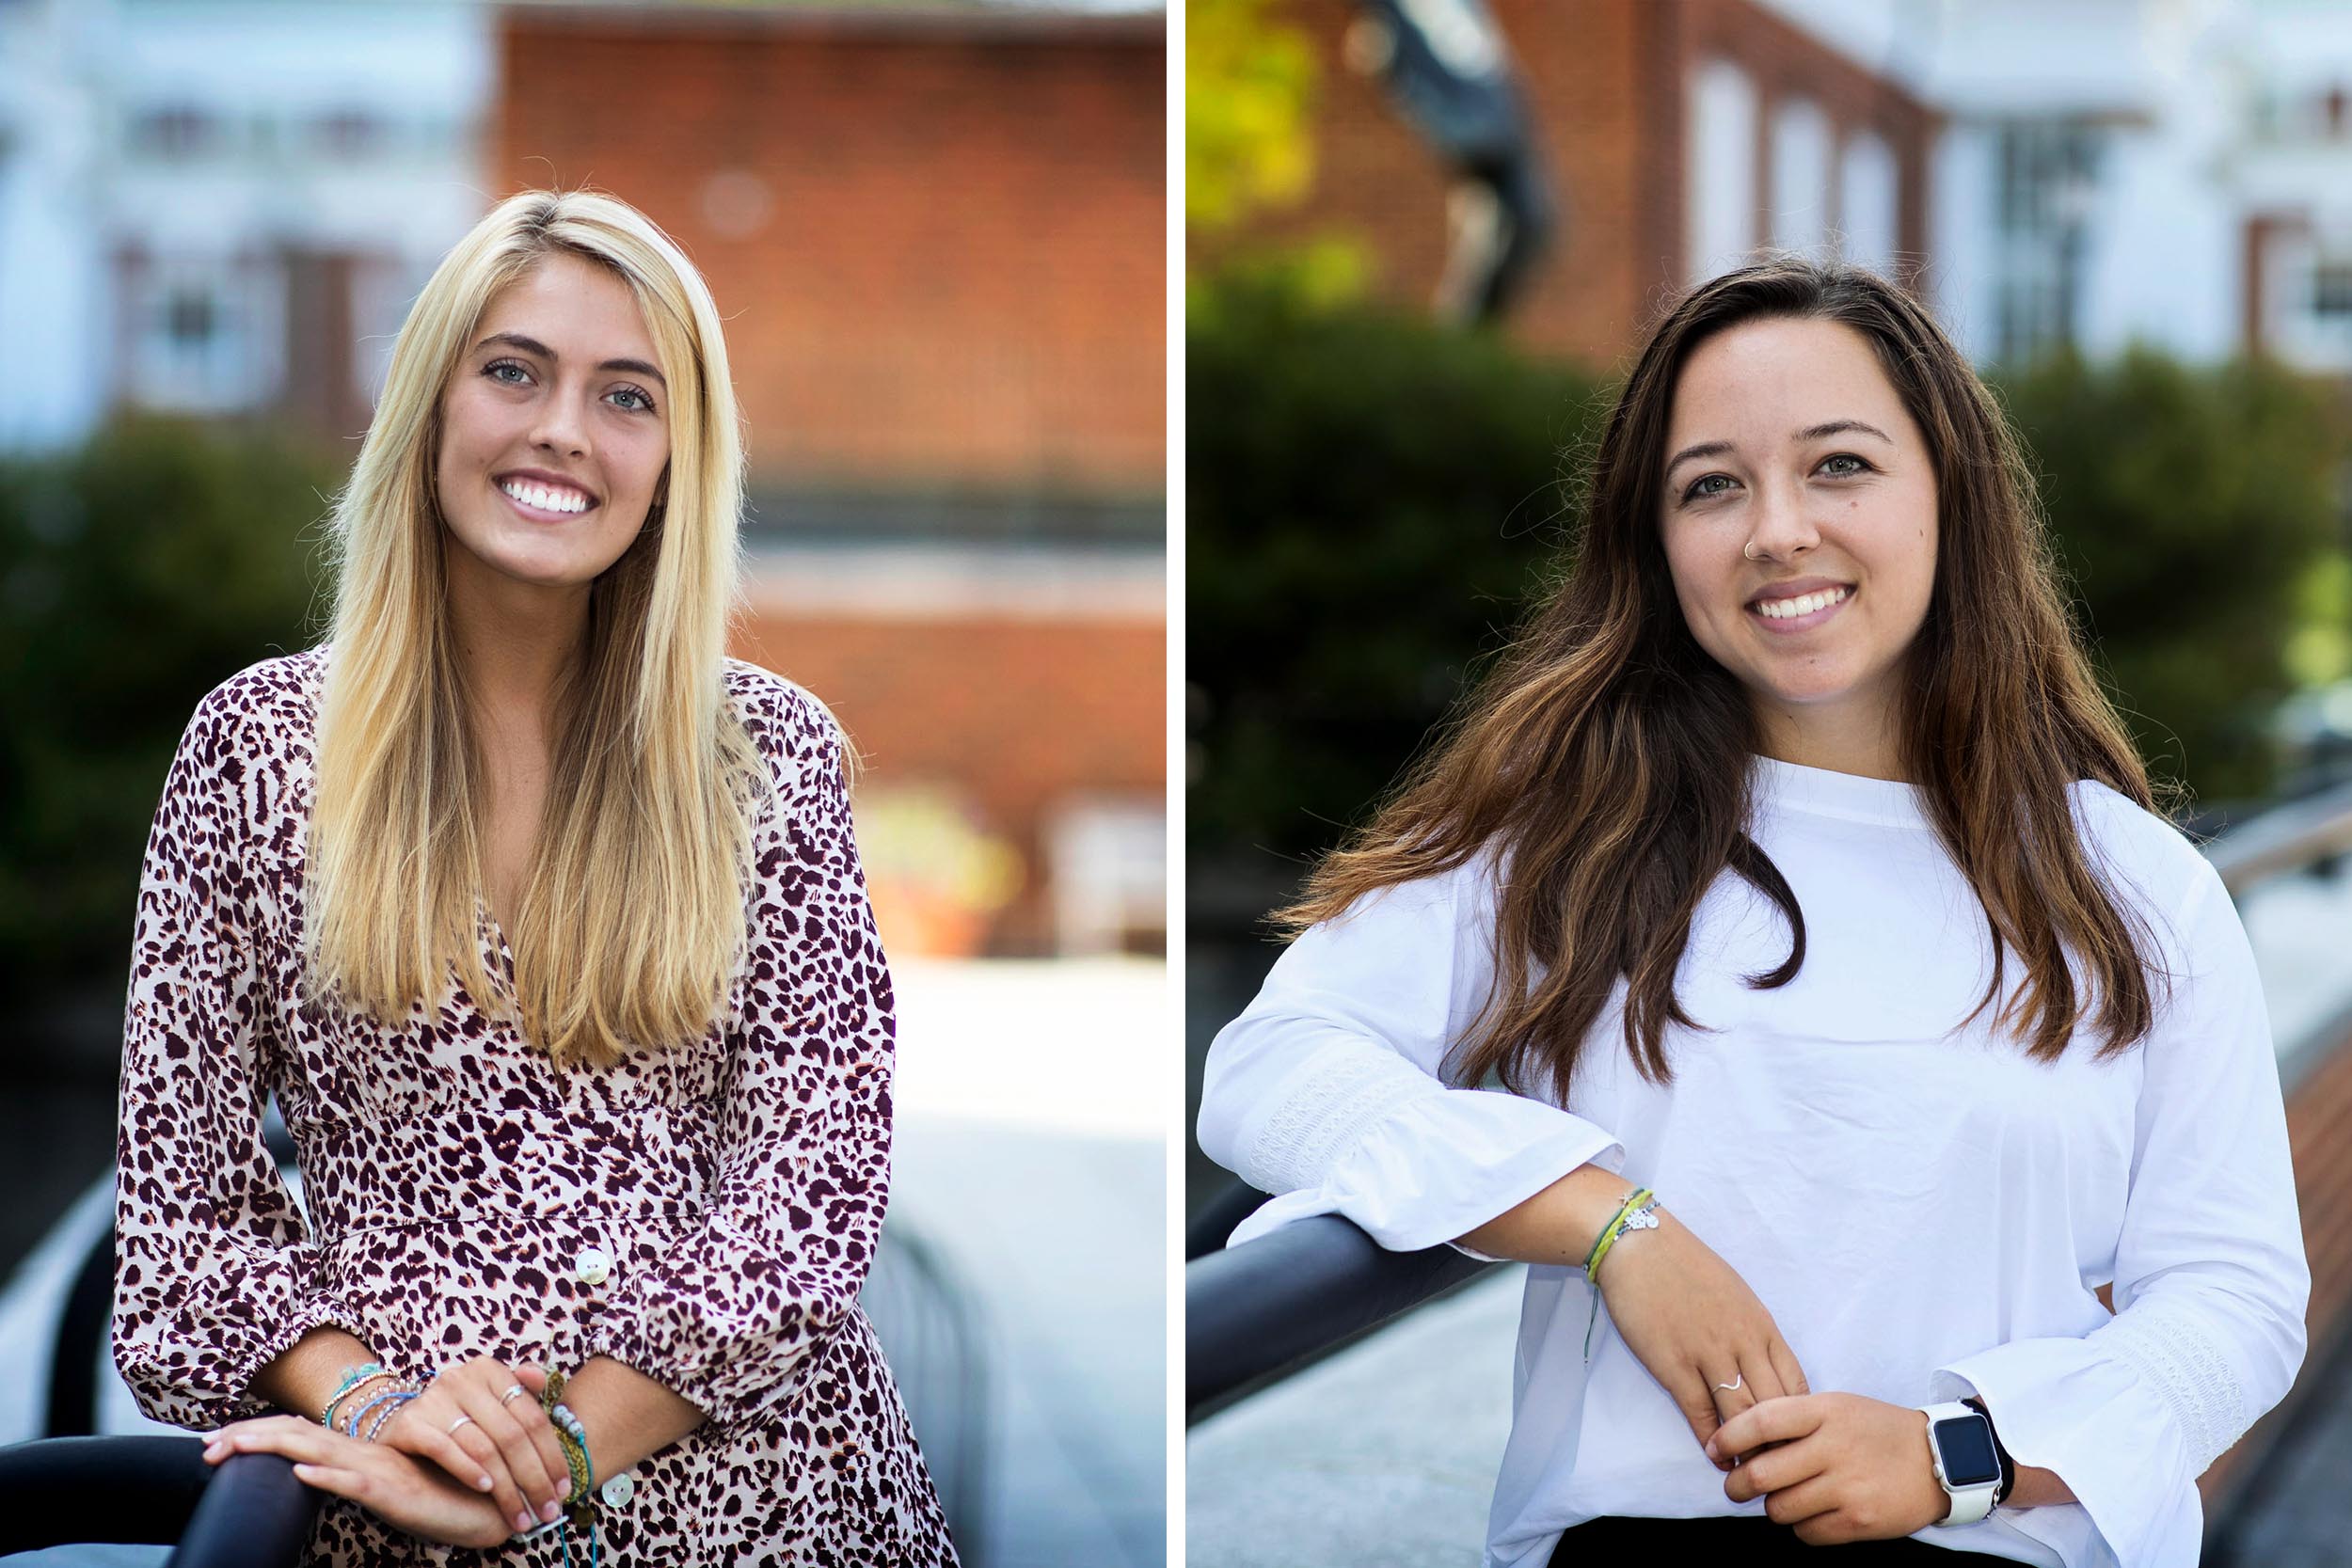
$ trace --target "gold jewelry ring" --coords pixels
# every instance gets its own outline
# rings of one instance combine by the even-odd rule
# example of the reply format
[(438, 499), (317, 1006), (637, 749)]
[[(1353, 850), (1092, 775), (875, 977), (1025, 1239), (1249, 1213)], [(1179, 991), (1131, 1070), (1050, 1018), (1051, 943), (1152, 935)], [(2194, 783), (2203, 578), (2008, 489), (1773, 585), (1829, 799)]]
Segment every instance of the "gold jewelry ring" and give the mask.
[(448, 1430), (452, 1434), (465, 1424), (475, 1419), (469, 1414), (461, 1414), (457, 1419), (453, 1421)]
[(528, 1393), (526, 1387), (517, 1382), (503, 1393), (501, 1400), (502, 1405), (509, 1403), (513, 1398)]
[(1743, 558), (1753, 562), (1757, 559), (1752, 552), (1753, 539), (1743, 544)]

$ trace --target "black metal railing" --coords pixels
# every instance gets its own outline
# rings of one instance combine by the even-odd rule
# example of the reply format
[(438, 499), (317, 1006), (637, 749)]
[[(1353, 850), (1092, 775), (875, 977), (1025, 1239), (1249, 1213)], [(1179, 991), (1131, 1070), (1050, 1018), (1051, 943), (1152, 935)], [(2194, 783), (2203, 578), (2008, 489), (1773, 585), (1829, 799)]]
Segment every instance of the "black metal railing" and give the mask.
[(1495, 1266), (1445, 1244), (1415, 1252), (1388, 1251), (1354, 1223), (1334, 1214), (1301, 1219), (1239, 1246), (1206, 1253), (1186, 1262), (1186, 1422), (1196, 1421), (1340, 1350)]
[[(1494, 1267), (1444, 1245), (1410, 1253), (1388, 1252), (1351, 1222), (1332, 1214), (1297, 1221), (1238, 1247), (1225, 1248), (1222, 1240), (1267, 1196), (1237, 1181), (1221, 1190), (1186, 1227), (1187, 1422), (1195, 1422), (1303, 1370)], [(2352, 855), (2352, 784), (2338, 784), (2272, 807), (2222, 831), (2201, 848), (2235, 899), (2275, 876), (2331, 873)], [(2315, 1379), (2305, 1378), (2280, 1404), (2281, 1416), (2252, 1434), (2265, 1444), (2207, 1510), (2217, 1531), (2242, 1513), (2249, 1477), (2265, 1468)], [(2328, 1326), (2327, 1353), (2352, 1357), (2352, 1309)], [(2352, 1035), (2352, 1004), (2342, 1014), (2314, 1026), (2314, 1035), (2332, 1044)], [(2298, 1042), (2281, 1041), (2281, 1057), (2294, 1057)]]
[(300, 1559), (323, 1497), (294, 1475), (292, 1462), (277, 1454), (244, 1453), (209, 1465), (200, 1436), (122, 1435), (50, 1438), (0, 1447), (0, 1556), (63, 1546), (104, 1544), (173, 1545), (167, 1568), (290, 1568)]

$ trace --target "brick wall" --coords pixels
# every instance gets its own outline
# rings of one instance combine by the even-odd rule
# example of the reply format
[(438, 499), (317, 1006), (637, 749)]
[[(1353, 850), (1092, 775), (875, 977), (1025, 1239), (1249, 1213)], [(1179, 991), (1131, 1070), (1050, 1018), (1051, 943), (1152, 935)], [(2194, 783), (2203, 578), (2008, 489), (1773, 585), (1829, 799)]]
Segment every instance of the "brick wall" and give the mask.
[(2345, 1038), (2289, 1090), (2286, 1099), (2287, 1122), (2312, 1287), (2307, 1317), (2309, 1349), (2297, 1389), (2212, 1465), (2199, 1482), (2209, 1522), (2221, 1513), (2252, 1477), (2251, 1467), (2296, 1420), (2298, 1393), (2320, 1373), (2328, 1353), (2352, 1322), (2352, 1037)]
[(1165, 617), (1078, 620), (990, 616), (834, 617), (801, 612), (754, 614), (739, 630), (733, 652), (786, 674), (828, 703), (858, 748), (866, 767), (862, 788), (942, 778), (959, 783), (983, 813), (988, 830), (1010, 837), (1031, 869), (1028, 884), (988, 930), (984, 950), (1001, 955), (1043, 954), (1053, 946), (1049, 891), (1042, 883), (1042, 830), (1056, 805), (1078, 794), (1120, 790), (1160, 799), (1165, 791)]
[(498, 196), (527, 185), (592, 183), (643, 209), (682, 244), (707, 279), (723, 318), (755, 471), (767, 486), (933, 487), (1159, 494), (1165, 475), (1165, 55), (1160, 18), (951, 18), (512, 8), (502, 11), (493, 160)]
[[(1685, 282), (1685, 86), (1693, 61), (1715, 55), (1739, 62), (1758, 87), (1757, 234), (1763, 234), (1770, 198), (1765, 135), (1777, 96), (1802, 93), (1821, 106), (1836, 138), (1867, 127), (1886, 141), (1899, 166), (1899, 245), (1915, 258), (1925, 253), (1927, 166), (1937, 119), (1924, 105), (1747, 0), (1490, 0), (1535, 125), (1559, 218), (1553, 240), (1508, 320), (1511, 333), (1528, 346), (1611, 368), (1632, 351), (1652, 318)], [(1343, 60), (1353, 0), (1290, 0), (1280, 14), (1313, 40), (1320, 67), (1315, 191), (1299, 210), (1263, 215), (1242, 239), (1293, 238), (1341, 230), (1367, 241), (1384, 296), (1416, 305), (1429, 302), (1444, 266), (1447, 172), (1371, 80)]]
[[(679, 241), (707, 279), (723, 317), (757, 492), (780, 509), (795, 491), (850, 491), (871, 502), (860, 515), (891, 514), (894, 496), (1149, 499), (1165, 492), (1166, 257), (1164, 36), (1162, 18), (532, 7), (503, 11), (492, 166), (498, 196), (527, 185), (595, 185), (638, 206)], [(1025, 860), (1025, 888), (980, 934), (982, 951), (1009, 955), (1050, 951), (1052, 904), (1042, 841), (1057, 811), (1074, 796), (1125, 791), (1164, 799), (1166, 621), (1158, 608), (1121, 618), (1089, 606), (1056, 613), (829, 602), (820, 565), (784, 613), (770, 608), (739, 629), (732, 650), (796, 679), (832, 705), (866, 758), (861, 792), (930, 781), (952, 785)], [(897, 939), (882, 889), (876, 907), (893, 952), (925, 945)]]

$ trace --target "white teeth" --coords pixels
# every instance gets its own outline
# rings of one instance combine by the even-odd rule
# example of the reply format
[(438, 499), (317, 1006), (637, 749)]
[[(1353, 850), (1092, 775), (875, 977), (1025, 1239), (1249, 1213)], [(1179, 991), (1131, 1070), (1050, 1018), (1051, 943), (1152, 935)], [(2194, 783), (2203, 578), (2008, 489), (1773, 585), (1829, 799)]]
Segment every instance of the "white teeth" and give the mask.
[(1850, 594), (1851, 589), (1840, 587), (1802, 595), (1791, 599), (1760, 601), (1757, 607), (1759, 612), (1767, 618), (1785, 619), (1800, 617), (1841, 601)]
[(500, 485), (505, 493), (524, 504), (544, 510), (576, 514), (587, 509), (590, 499), (581, 493), (565, 489), (555, 489), (523, 481), (506, 481)]

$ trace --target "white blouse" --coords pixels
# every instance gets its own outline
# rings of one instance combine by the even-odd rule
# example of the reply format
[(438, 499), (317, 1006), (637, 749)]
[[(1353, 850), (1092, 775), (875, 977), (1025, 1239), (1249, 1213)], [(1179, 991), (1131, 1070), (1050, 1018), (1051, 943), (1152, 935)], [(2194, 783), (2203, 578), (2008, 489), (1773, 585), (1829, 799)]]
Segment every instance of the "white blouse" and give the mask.
[[(1493, 857), (1377, 894), (1301, 935), (1209, 1050), (1198, 1133), (1206, 1153), (1274, 1196), (1232, 1232), (1233, 1244), (1313, 1213), (1343, 1213), (1393, 1250), (1449, 1243), (1590, 1162), (1646, 1187), (1757, 1292), (1817, 1392), (1849, 1391), (1908, 1406), (1981, 1396), (2016, 1463), (2054, 1470), (2079, 1499), (1917, 1532), (1934, 1544), (2063, 1567), (2194, 1568), (2202, 1536), (2198, 1476), (2287, 1392), (2304, 1358), (2309, 1282), (2277, 1065), (2251, 951), (2219, 876), (2177, 831), (2101, 784), (2077, 785), (2074, 811), (2095, 863), (2148, 923), (2175, 981), (2146, 1040), (2106, 1064), (2086, 1028), (2054, 1067), (1991, 1035), (1992, 1007), (1959, 1030), (1990, 982), (1991, 938), (1979, 905), (1937, 839), (1913, 786), (1758, 758), (1753, 836), (1788, 879), (1806, 919), (1806, 960), (1786, 988), (1754, 991), (1740, 977), (1775, 968), (1788, 955), (1788, 925), (1769, 900), (1726, 871), (1704, 896), (1677, 977), (1678, 998), (1709, 1033), (1667, 1026), (1673, 1085), (1655, 1088), (1633, 1069), (1619, 1034), (1624, 980), (1593, 1028), (1563, 1104), (1441, 1081), (1440, 1058), (1476, 1015), (1492, 978)], [(1566, 1527), (1600, 1515), (1763, 1514), (1764, 1498), (1734, 1505), (1672, 1399), (1614, 1332), (1604, 1304), (1584, 1356), (1593, 1293), (1579, 1267), (1529, 1266), (1515, 1367), (1514, 1420), (1488, 1520), (1487, 1568), (1541, 1568)], [(2093, 1291), (2111, 1281), (2114, 1316)]]

